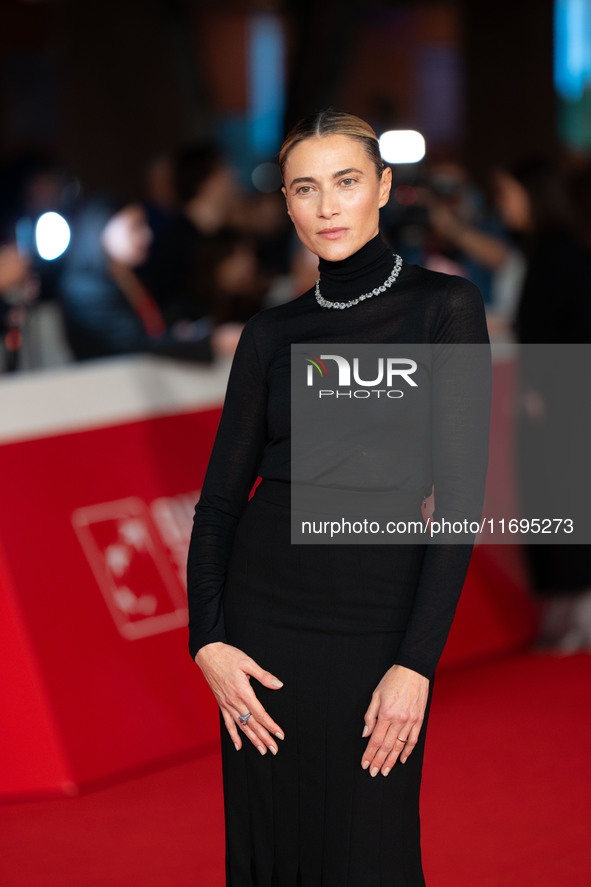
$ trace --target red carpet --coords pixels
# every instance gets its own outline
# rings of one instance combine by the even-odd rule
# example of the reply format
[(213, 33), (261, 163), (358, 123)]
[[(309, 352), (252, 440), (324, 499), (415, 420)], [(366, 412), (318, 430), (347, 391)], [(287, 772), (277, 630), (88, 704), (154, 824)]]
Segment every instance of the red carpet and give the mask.
[[(589, 776), (591, 757), (591, 718), (589, 711), (591, 656), (557, 657), (525, 655), (447, 673), (438, 677), (430, 724), (423, 796), (423, 842), (427, 887), (588, 887), (591, 883), (591, 805), (589, 801)], [(219, 757), (213, 753), (74, 798), (9, 804), (0, 807), (0, 887), (219, 887), (223, 885), (223, 833)]]
[(591, 656), (560, 657), (525, 655), (444, 675), (436, 684), (433, 714), (429, 727), (423, 798), (423, 842), (427, 887), (589, 887), (591, 883), (591, 805), (590, 800), (591, 746), (591, 718), (588, 705), (591, 682)]

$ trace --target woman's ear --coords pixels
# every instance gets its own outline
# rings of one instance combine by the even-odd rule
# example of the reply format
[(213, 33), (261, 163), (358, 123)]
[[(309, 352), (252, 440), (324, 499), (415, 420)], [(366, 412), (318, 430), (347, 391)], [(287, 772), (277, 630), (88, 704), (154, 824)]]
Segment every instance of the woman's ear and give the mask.
[(391, 167), (387, 165), (383, 171), (380, 181), (380, 187), (379, 208), (383, 207), (388, 201), (390, 193), (392, 181), (392, 171)]
[(283, 186), (281, 189), (282, 192), (286, 201), (286, 207), (288, 216), (291, 218), (291, 213), (289, 209), (289, 207), (286, 188)]

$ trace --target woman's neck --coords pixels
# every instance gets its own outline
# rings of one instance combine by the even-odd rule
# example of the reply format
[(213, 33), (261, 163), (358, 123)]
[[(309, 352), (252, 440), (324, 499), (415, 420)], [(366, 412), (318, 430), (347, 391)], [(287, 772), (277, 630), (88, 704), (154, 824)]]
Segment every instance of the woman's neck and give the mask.
[(380, 285), (389, 277), (394, 265), (393, 251), (386, 246), (379, 233), (352, 255), (337, 261), (329, 261), (320, 257), (318, 268), (320, 273), (320, 291), (325, 300), (340, 301), (346, 296), (355, 297)]

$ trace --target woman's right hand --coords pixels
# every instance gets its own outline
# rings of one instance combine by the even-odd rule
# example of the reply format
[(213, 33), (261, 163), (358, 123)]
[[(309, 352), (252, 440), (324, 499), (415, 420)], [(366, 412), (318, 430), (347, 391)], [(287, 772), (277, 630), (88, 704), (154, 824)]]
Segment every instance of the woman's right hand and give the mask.
[[(243, 746), (238, 727), (262, 754), (266, 754), (268, 748), (275, 755), (278, 749), (274, 736), (283, 739), (284, 735), (282, 730), (268, 714), (257, 698), (250, 682), (251, 676), (270, 689), (279, 689), (284, 685), (278, 678), (263, 669), (249, 656), (237, 648), (222, 642), (215, 642), (203, 646), (195, 657), (195, 661), (202, 671), (218, 702), (227, 729), (237, 750)], [(251, 715), (245, 725), (239, 724), (238, 718), (248, 713)]]

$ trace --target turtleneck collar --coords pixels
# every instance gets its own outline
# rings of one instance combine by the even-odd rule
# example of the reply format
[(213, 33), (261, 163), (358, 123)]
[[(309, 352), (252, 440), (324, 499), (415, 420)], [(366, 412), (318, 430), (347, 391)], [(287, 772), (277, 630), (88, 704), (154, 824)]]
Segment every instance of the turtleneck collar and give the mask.
[(319, 258), (320, 290), (323, 297), (331, 301), (341, 301), (346, 297), (355, 297), (380, 285), (388, 278), (394, 266), (394, 252), (384, 243), (379, 233), (355, 253), (341, 260), (331, 261)]

